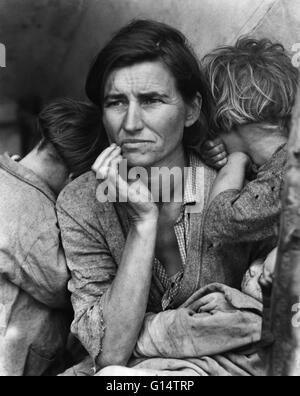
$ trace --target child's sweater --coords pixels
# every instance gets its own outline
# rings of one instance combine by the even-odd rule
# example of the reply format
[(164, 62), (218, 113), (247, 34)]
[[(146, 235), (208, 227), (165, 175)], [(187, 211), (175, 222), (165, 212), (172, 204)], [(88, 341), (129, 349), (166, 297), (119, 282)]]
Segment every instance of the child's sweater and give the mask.
[(246, 185), (242, 191), (236, 190), (228, 190), (218, 195), (211, 204), (208, 210), (206, 221), (206, 235), (212, 242), (217, 243), (258, 242), (277, 235), (279, 226), (282, 206), (281, 201), (281, 195), (283, 187), (287, 161), (287, 148), (284, 144), (273, 156), (269, 162), (265, 164), (258, 170), (257, 177)]

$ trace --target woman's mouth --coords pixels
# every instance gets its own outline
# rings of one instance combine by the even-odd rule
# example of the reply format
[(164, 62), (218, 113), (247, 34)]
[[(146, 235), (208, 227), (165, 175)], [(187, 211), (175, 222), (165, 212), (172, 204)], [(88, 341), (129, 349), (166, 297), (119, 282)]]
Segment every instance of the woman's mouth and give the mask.
[(152, 143), (151, 141), (147, 140), (129, 139), (125, 139), (121, 144), (121, 148), (137, 148), (141, 145)]

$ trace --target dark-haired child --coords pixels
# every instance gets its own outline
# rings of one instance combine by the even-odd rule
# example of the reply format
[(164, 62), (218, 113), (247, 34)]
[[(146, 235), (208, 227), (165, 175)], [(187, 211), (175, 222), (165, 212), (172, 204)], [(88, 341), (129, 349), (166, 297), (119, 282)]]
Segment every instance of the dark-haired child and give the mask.
[(98, 110), (91, 105), (64, 99), (48, 106), (39, 116), (39, 129), (43, 138), (39, 144), (18, 163), (7, 155), (0, 156), (0, 214), (1, 218), (0, 229), (0, 376), (38, 376), (56, 373), (66, 367), (58, 367), (58, 363), (65, 349), (67, 337), (69, 333), (71, 304), (67, 288), (69, 277), (60, 235), (55, 207), (57, 196), (69, 180), (89, 170), (94, 161), (105, 146), (105, 139), (100, 136), (100, 118)]

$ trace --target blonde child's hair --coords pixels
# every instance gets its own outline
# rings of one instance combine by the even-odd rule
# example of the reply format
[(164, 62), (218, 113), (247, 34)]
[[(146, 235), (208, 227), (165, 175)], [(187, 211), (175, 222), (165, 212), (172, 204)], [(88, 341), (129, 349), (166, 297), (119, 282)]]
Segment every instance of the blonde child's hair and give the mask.
[(263, 123), (288, 129), (296, 96), (299, 76), (299, 71), (293, 66), (290, 58), (282, 45), (266, 39), (258, 40), (252, 38), (244, 37), (239, 39), (235, 46), (229, 46), (218, 48), (203, 59), (215, 104), (215, 123), (217, 132), (228, 132), (237, 127), (251, 123)]

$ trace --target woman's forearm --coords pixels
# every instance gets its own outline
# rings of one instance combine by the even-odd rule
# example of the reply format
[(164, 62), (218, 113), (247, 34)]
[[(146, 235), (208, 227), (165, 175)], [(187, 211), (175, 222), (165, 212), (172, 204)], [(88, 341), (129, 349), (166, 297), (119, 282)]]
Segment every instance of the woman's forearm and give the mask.
[(104, 317), (106, 329), (102, 347), (102, 352), (97, 363), (101, 368), (113, 365), (126, 365), (131, 356), (138, 338), (144, 319), (147, 307), (152, 276), (154, 255), (157, 233), (157, 218), (155, 217), (132, 225), (127, 240), (120, 267), (107, 297), (104, 309)]

